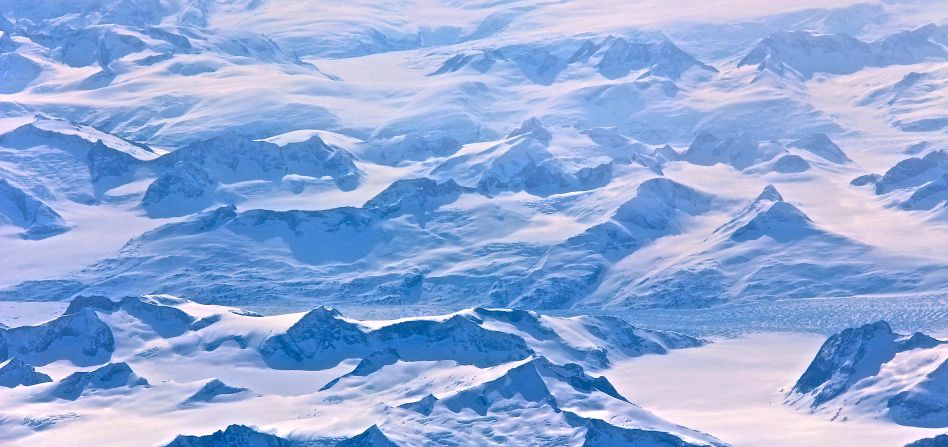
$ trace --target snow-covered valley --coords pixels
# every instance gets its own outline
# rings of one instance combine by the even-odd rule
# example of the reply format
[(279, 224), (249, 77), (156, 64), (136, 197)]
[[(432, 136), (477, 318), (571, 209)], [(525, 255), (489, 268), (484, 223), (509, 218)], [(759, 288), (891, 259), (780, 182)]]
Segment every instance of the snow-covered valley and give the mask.
[(4, 0), (0, 2), (0, 445), (169, 445), (178, 447), (491, 445), (660, 446), (947, 446), (948, 421), (948, 172), (948, 3), (933, 0), (725, 1), (566, 1)]

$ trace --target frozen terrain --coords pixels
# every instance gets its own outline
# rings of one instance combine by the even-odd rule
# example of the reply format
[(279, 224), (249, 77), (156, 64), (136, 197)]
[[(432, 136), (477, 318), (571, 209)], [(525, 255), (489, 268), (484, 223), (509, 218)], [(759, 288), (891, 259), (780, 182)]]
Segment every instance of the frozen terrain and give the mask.
[(659, 418), (619, 393), (602, 374), (618, 363), (632, 358), (703, 346), (704, 340), (675, 333), (636, 328), (615, 317), (550, 317), (531, 312), (474, 308), (447, 315), (393, 320), (354, 320), (324, 306), (305, 313), (266, 317), (236, 308), (204, 305), (169, 296), (152, 296), (112, 301), (103, 297), (76, 298), (60, 317), (32, 326), (0, 329), (0, 385), (12, 388), (1, 393), (0, 440), (21, 445), (128, 445), (133, 436), (137, 445), (270, 445), (362, 445), (360, 439), (373, 439), (369, 445), (477, 444), (536, 445), (645, 445), (724, 446), (725, 442)]
[(61, 300), (82, 294), (177, 294), (219, 304), (379, 305), (492, 306), (550, 309), (701, 308), (774, 299), (940, 294), (948, 287), (947, 224), (945, 76), (948, 7), (937, 1), (770, 4), (753, 0), (703, 8), (656, 2), (611, 8), (591, 2), (469, 4), (357, 2), (343, 7), (311, 7), (281, 0), (218, 2), (187, 0), (43, 2), (12, 0), (0, 7), (3, 63), (0, 115), (0, 244), (10, 255), (0, 277), (0, 297), (6, 300)]
[(166, 445), (178, 447), (491, 445), (678, 446), (941, 446), (948, 432), (948, 128), (948, 2), (933, 0), (535, 1), (3, 0), (0, 4), (0, 445)]

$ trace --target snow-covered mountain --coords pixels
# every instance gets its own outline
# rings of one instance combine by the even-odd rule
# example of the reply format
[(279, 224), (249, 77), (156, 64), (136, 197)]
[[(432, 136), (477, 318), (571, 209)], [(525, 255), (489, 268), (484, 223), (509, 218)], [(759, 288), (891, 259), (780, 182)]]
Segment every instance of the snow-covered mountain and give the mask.
[(948, 435), (942, 434), (930, 438), (926, 438), (915, 441), (906, 445), (905, 447), (940, 447), (948, 443)]
[[(843, 332), (831, 339), (788, 397), (793, 406), (769, 405), (797, 359), (814, 355), (798, 333), (776, 339), (786, 358), (768, 362), (765, 350), (633, 326), (625, 321), (748, 339), (741, 331), (794, 327), (793, 317), (825, 332), (880, 319), (943, 337), (938, 306), (948, 290), (948, 11), (938, 0), (636, 2), (620, 4), (590, 0), (496, 2), (232, 0), (3, 0), (0, 8), (0, 444), (217, 446), (416, 445), (724, 445), (704, 430), (738, 445), (897, 445), (934, 436), (944, 420), (943, 342), (923, 336), (902, 337), (880, 324)], [(637, 385), (656, 364), (715, 389), (713, 394), (676, 382), (672, 400), (654, 399), (656, 415), (634, 404), (660, 387)], [(860, 421), (842, 437), (832, 417)], [(733, 393), (718, 380), (747, 381)], [(734, 428), (750, 412), (756, 419)]]
[(49, 382), (53, 380), (47, 375), (36, 371), (35, 368), (17, 357), (12, 357), (5, 361), (0, 368), (0, 386), (11, 388), (18, 386), (29, 386)]
[(788, 69), (808, 79), (817, 73), (848, 74), (870, 66), (909, 65), (929, 60), (944, 61), (948, 54), (944, 44), (948, 41), (948, 27), (929, 24), (922, 27), (893, 34), (872, 42), (863, 42), (847, 34), (824, 34), (807, 31), (778, 32), (761, 40), (737, 65), (757, 65), (759, 70), (771, 70), (781, 74)]
[[(220, 4), (197, 1), (60, 3), (7, 2), (2, 11), (4, 82), (0, 169), (6, 189), (2, 243), (18, 251), (33, 251), (3, 284), (5, 297), (57, 298), (98, 291), (174, 292), (233, 302), (250, 301), (264, 289), (298, 300), (321, 294), (331, 301), (447, 303), (475, 294), (476, 303), (552, 307), (613, 303), (696, 307), (746, 296), (740, 281), (720, 280), (722, 256), (691, 262), (683, 274), (716, 292), (681, 299), (679, 282), (658, 271), (644, 271), (606, 245), (579, 243), (604, 228), (639, 187), (656, 175), (720, 198), (693, 224), (659, 231), (661, 237), (628, 233), (642, 247), (676, 245), (666, 259), (693, 258), (702, 246), (661, 240), (710, 240), (765, 185), (820, 191), (898, 161), (886, 141), (903, 147), (924, 141), (930, 152), (942, 149), (940, 75), (945, 59), (945, 27), (936, 14), (923, 19), (904, 5), (872, 5), (884, 17), (875, 22), (834, 9), (795, 11), (793, 26), (780, 13), (755, 10), (761, 25), (729, 30), (673, 20), (662, 24), (606, 21), (586, 29), (564, 28), (555, 17), (501, 5), (456, 7), (457, 23), (442, 28), (420, 23), (407, 9), (395, 8), (400, 25), (345, 20), (341, 28), (308, 26), (334, 16), (300, 11), (298, 21), (280, 14), (290, 6), (273, 1)], [(939, 179), (895, 186), (891, 174), (874, 198), (857, 189), (844, 192), (846, 202), (891, 227), (861, 230), (835, 219), (832, 201), (808, 193), (792, 194), (801, 213), (814, 222), (835, 222), (829, 230), (873, 253), (899, 252), (900, 282), (880, 278), (861, 288), (854, 285), (802, 286), (793, 280), (780, 243), (764, 250), (775, 253), (756, 275), (774, 279), (753, 297), (937, 291), (944, 286), (944, 257), (885, 237), (917, 212), (940, 208)], [(34, 273), (43, 258), (92, 235), (103, 244), (87, 255), (62, 260), (47, 276)], [(830, 261), (806, 266), (807, 275), (823, 282), (840, 274), (877, 277), (874, 268)], [(172, 236), (207, 211), (235, 204), (237, 221)], [(214, 265), (217, 291), (196, 293), (204, 267)], [(99, 214), (128, 230), (91, 235)], [(332, 223), (305, 223), (311, 219), (358, 223), (345, 237)], [(808, 250), (815, 258), (835, 259), (829, 243)], [(923, 226), (927, 239), (947, 240), (937, 223)], [(861, 128), (865, 114), (878, 115), (883, 127)], [(892, 71), (881, 84), (864, 84), (882, 68)], [(731, 45), (710, 46), (697, 29)], [(726, 187), (739, 174), (744, 188)], [(359, 260), (356, 266), (326, 265)], [(387, 73), (381, 81), (365, 73)], [(620, 289), (620, 299), (604, 298)]]
[(883, 175), (869, 174), (854, 179), (850, 184), (857, 186), (874, 185), (874, 191), (876, 195), (891, 197), (890, 201), (903, 210), (932, 210), (937, 212), (945, 207), (948, 196), (948, 153), (944, 150), (933, 150), (924, 156), (905, 159), (897, 163), (886, 171)]
[[(43, 331), (58, 342), (24, 351), (11, 346), (3, 357), (16, 356), (0, 367), (4, 384), (20, 385), (0, 397), (5, 409), (4, 433), (20, 433), (8, 427), (18, 411), (37, 414), (69, 407), (71, 422), (27, 430), (25, 439), (45, 444), (82, 432), (99, 445), (120, 444), (94, 415), (100, 405), (108, 405), (129, 416), (127, 420), (107, 422), (123, 427), (137, 418), (188, 412), (188, 421), (151, 430), (140, 442), (177, 446), (345, 445), (414, 445), (427, 442), (498, 443), (497, 423), (503, 424), (503, 442), (512, 445), (535, 445), (537, 438), (550, 445), (645, 445), (724, 446), (714, 437), (669, 423), (627, 400), (606, 378), (590, 372), (606, 370), (614, 361), (704, 345), (705, 341), (680, 334), (636, 328), (614, 317), (552, 317), (532, 312), (475, 308), (448, 315), (385, 321), (362, 321), (348, 318), (332, 308), (317, 308), (307, 313), (267, 317), (234, 308), (204, 305), (169, 296), (151, 296), (113, 301), (103, 297), (82, 297), (71, 302), (64, 315), (40, 325), (3, 329), (0, 338), (10, 346), (28, 332)], [(244, 415), (271, 428), (262, 431), (238, 424), (218, 430), (219, 414)], [(298, 418), (297, 412), (339, 412), (343, 408), (354, 417), (312, 424), (311, 417)], [(93, 367), (75, 355), (105, 336), (112, 342), (99, 344), (101, 356)], [(515, 415), (543, 422), (539, 425), (519, 424)], [(36, 368), (19, 359), (26, 352), (33, 357)], [(254, 409), (270, 408), (263, 420)], [(77, 326), (76, 317), (88, 322)]]
[(948, 427), (948, 402), (945, 398), (948, 386), (948, 343), (917, 332), (911, 336), (894, 333), (885, 321), (845, 330), (827, 339), (811, 364), (795, 384), (788, 397), (790, 405), (832, 415), (835, 420), (860, 414), (883, 415), (899, 424), (924, 427)]
[(0, 218), (4, 222), (25, 229), (21, 236), (26, 239), (40, 239), (53, 236), (68, 230), (61, 216), (44, 203), (31, 195), (12, 185), (6, 179), (0, 179)]
[[(880, 21), (839, 9), (753, 11), (761, 26), (724, 29), (673, 20), (664, 24), (606, 21), (581, 29), (558, 22), (560, 14), (532, 13), (508, 5), (450, 6), (458, 23), (444, 27), (421, 25), (403, 5), (389, 5), (401, 25), (345, 20), (335, 29), (329, 12), (299, 11), (297, 21), (280, 12), (295, 9), (281, 1), (214, 3), (176, 0), (157, 2), (60, 2), (33, 9), (19, 0), (3, 6), (4, 92), (0, 94), (0, 242), (23, 255), (0, 280), (4, 298), (59, 299), (84, 294), (177, 293), (216, 302), (251, 303), (280, 297), (291, 302), (454, 305), (459, 303), (546, 308), (601, 306), (707, 307), (737, 300), (944, 291), (948, 258), (926, 248), (947, 242), (938, 157), (947, 141), (939, 130), (946, 27), (937, 14), (922, 18), (907, 5), (872, 5)], [(768, 184), (793, 198), (748, 218), (747, 203)], [(865, 174), (893, 166), (907, 146), (922, 148), (878, 178)], [(701, 192), (701, 199), (674, 196), (672, 190)], [(731, 237), (718, 228), (754, 226)], [(844, 185), (856, 177), (855, 185), (875, 184), (875, 192)], [(711, 48), (699, 30), (723, 42)], [(59, 250), (73, 255), (44, 263)], [(120, 231), (99, 231), (104, 219)], [(917, 230), (924, 238), (894, 238)], [(590, 10), (569, 14), (599, 18)]]

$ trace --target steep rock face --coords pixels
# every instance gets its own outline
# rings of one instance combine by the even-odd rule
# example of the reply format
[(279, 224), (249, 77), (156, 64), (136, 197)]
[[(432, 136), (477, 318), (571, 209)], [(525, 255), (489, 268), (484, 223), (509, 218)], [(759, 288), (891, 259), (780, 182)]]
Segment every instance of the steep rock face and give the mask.
[(61, 380), (45, 393), (45, 395), (66, 400), (75, 400), (84, 395), (105, 391), (119, 389), (127, 389), (149, 386), (148, 381), (136, 375), (126, 363), (110, 363), (95, 370), (88, 372), (80, 372), (74, 373)]
[(860, 187), (870, 185), (874, 185), (881, 179), (881, 175), (877, 174), (865, 174), (854, 179), (849, 183), (854, 186)]
[(649, 330), (636, 327), (617, 317), (603, 316), (585, 316), (576, 318), (581, 322), (582, 327), (597, 339), (605, 346), (612, 346), (611, 350), (630, 357), (635, 357), (650, 354), (664, 354), (671, 350), (703, 346), (706, 342), (697, 338), (673, 332)]
[(102, 67), (106, 67), (112, 62), (132, 53), (138, 52), (146, 48), (146, 44), (135, 35), (127, 34), (110, 27), (102, 27), (100, 28), (88, 28), (74, 32), (71, 36), (64, 40), (60, 48), (62, 61), (66, 64), (73, 67), (82, 67), (96, 64)]
[(318, 136), (313, 136), (307, 140), (288, 144), (282, 147), (282, 154), (286, 164), (287, 173), (316, 177), (330, 176), (341, 191), (349, 191), (358, 187), (361, 182), (362, 172), (355, 166), (355, 157), (346, 150), (328, 145)]
[(203, 209), (210, 205), (213, 199), (210, 194), (216, 189), (217, 182), (206, 169), (199, 165), (189, 161), (177, 162), (171, 169), (164, 172), (153, 182), (148, 187), (142, 199), (141, 205), (151, 217), (165, 217), (187, 215)]
[(18, 45), (12, 39), (8, 30), (8, 25), (0, 21), (0, 54), (14, 52)]
[(919, 188), (906, 200), (901, 203), (899, 207), (905, 210), (923, 210), (934, 209), (944, 204), (948, 198), (948, 174), (940, 179), (929, 183)]
[(48, 375), (36, 371), (31, 365), (18, 358), (14, 357), (0, 364), (0, 386), (11, 388), (19, 386), (29, 386), (53, 381)]
[(58, 360), (68, 360), (77, 365), (94, 365), (108, 360), (115, 348), (114, 340), (111, 329), (98, 318), (95, 312), (90, 309), (82, 309), (75, 313), (64, 315), (48, 322), (35, 326), (26, 326), (0, 330), (0, 357), (7, 358), (15, 356), (33, 364), (43, 365)]
[(14, 186), (4, 179), (0, 179), (0, 223), (6, 222), (25, 229), (21, 236), (26, 239), (43, 239), (63, 233), (69, 229), (60, 215), (44, 203), (26, 192)]
[(262, 141), (256, 141), (233, 132), (229, 132), (219, 136), (190, 144), (175, 151), (161, 159), (169, 168), (180, 162), (186, 161), (203, 167), (218, 179), (227, 183), (256, 179), (281, 179), (287, 172), (285, 163), (277, 145)]
[(805, 402), (814, 410), (839, 406), (837, 413), (859, 410), (884, 413), (898, 424), (925, 427), (948, 427), (948, 401), (944, 398), (948, 386), (948, 359), (942, 353), (946, 342), (918, 333), (908, 336), (894, 333), (886, 322), (880, 321), (855, 328), (850, 328), (828, 338), (810, 365), (790, 392), (791, 403)]
[(510, 57), (511, 61), (530, 82), (546, 86), (552, 85), (556, 80), (557, 76), (567, 67), (567, 62), (551, 53), (549, 49), (542, 47), (537, 48), (529, 48), (518, 52)]
[(222, 431), (217, 431), (209, 435), (201, 436), (179, 435), (165, 447), (293, 447), (294, 445), (291, 441), (272, 435), (260, 432), (243, 425), (231, 425)]
[[(224, 430), (220, 430), (206, 436), (178, 435), (167, 447), (302, 447), (309, 444), (303, 441), (298, 442), (258, 431), (243, 425), (230, 425)], [(330, 444), (326, 441), (326, 445), (331, 445), (335, 447), (399, 447), (392, 441), (374, 424), (358, 435)]]
[[(100, 266), (78, 273), (87, 280), (93, 276), (111, 279), (93, 287), (91, 282), (69, 294), (152, 294), (157, 291), (183, 293), (194, 287), (206, 288), (200, 282), (209, 268), (231, 265), (237, 273), (229, 279), (220, 276), (215, 290), (206, 290), (200, 294), (222, 302), (246, 296), (250, 288), (264, 294), (287, 292), (301, 297), (325, 294), (343, 297), (352, 293), (377, 299), (376, 291), (408, 298), (417, 297), (423, 278), (417, 270), (399, 271), (381, 277), (357, 275), (350, 263), (359, 262), (361, 267), (397, 251), (403, 256), (409, 253), (419, 253), (427, 247), (444, 246), (446, 242), (423, 230), (423, 219), (390, 220), (377, 210), (346, 207), (315, 211), (287, 211), (249, 210), (237, 213), (234, 206), (225, 206), (159, 227), (129, 241), (116, 256)], [(272, 241), (266, 250), (273, 255), (273, 262), (259, 263), (260, 244), (264, 240)], [(261, 289), (262, 274), (292, 289), (275, 292), (281, 287), (271, 283)], [(177, 262), (150, 262), (176, 256)], [(318, 275), (311, 275), (316, 267), (329, 269)], [(39, 293), (35, 290), (16, 293)]]
[(280, 212), (265, 210), (250, 210), (237, 214), (232, 221), (226, 223), (227, 230), (237, 234), (253, 238), (268, 237), (278, 237), (284, 240), (291, 251), (301, 260), (314, 263), (349, 262), (364, 258), (379, 244), (385, 239), (385, 229), (381, 226), (382, 220), (375, 214), (367, 210), (356, 208), (335, 208), (321, 211), (290, 211)]
[(813, 395), (813, 405), (820, 405), (838, 396), (858, 381), (877, 372), (883, 363), (892, 359), (899, 348), (896, 342), (898, 337), (885, 322), (881, 321), (856, 328), (851, 328), (830, 337), (823, 345), (813, 361), (794, 386), (793, 391)]
[(895, 64), (911, 64), (926, 60), (940, 60), (948, 57), (948, 51), (945, 47), (945, 43), (948, 42), (948, 26), (931, 23), (921, 27), (892, 34), (873, 43), (877, 48), (880, 60), (884, 63)]

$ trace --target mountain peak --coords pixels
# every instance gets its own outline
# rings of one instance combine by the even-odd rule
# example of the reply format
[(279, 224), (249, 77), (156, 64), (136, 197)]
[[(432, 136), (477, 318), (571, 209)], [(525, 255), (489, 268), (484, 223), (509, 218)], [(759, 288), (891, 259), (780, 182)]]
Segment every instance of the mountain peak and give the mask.
[(808, 216), (791, 204), (783, 201), (775, 201), (758, 213), (746, 224), (736, 229), (731, 235), (731, 239), (740, 242), (759, 239), (764, 236), (768, 236), (779, 242), (787, 242), (799, 239), (817, 233)]
[(48, 391), (48, 395), (57, 398), (67, 400), (75, 400), (84, 394), (117, 389), (127, 389), (150, 386), (148, 381), (134, 373), (127, 363), (121, 362), (117, 363), (110, 363), (90, 372), (76, 372), (63, 379)]
[(704, 166), (711, 166), (721, 163), (729, 165), (742, 171), (755, 164), (773, 159), (781, 151), (769, 145), (762, 145), (748, 135), (742, 132), (736, 135), (722, 140), (707, 131), (701, 131), (694, 139), (686, 151), (679, 158), (694, 164)]
[(831, 162), (839, 164), (851, 162), (851, 161), (841, 148), (837, 145), (824, 133), (812, 133), (790, 143), (789, 146), (806, 150), (814, 154)]
[(377, 210), (386, 216), (390, 216), (405, 213), (420, 215), (433, 211), (442, 206), (453, 202), (459, 198), (461, 194), (473, 190), (461, 186), (453, 179), (439, 182), (430, 178), (425, 177), (412, 179), (401, 179), (394, 182), (388, 187), (365, 203), (363, 208)]
[[(938, 410), (938, 404), (932, 401), (933, 389), (943, 389), (948, 380), (948, 362), (944, 362), (918, 381), (904, 378), (926, 368), (921, 363), (912, 364), (912, 359), (899, 356), (906, 351), (916, 352), (937, 349), (948, 342), (919, 333), (908, 336), (895, 333), (886, 321), (878, 321), (857, 327), (849, 328), (831, 336), (825, 341), (809, 366), (793, 387), (792, 392), (809, 402), (812, 408), (818, 408), (852, 391), (861, 392), (864, 383), (871, 383), (874, 397), (892, 396), (885, 402), (890, 416), (900, 423), (911, 425), (925, 424), (924, 420), (943, 418), (944, 410)], [(893, 382), (889, 378), (877, 380), (886, 373), (885, 369), (896, 370), (900, 380)], [(845, 399), (850, 404), (859, 405), (861, 399)], [(896, 366), (888, 368), (890, 363)]]
[(15, 186), (4, 179), (0, 177), (0, 223), (10, 223), (25, 230), (19, 236), (25, 239), (32, 240), (45, 239), (65, 232), (69, 230), (63, 218), (55, 211), (45, 203), (26, 191)]
[(895, 341), (899, 336), (893, 332), (888, 323), (884, 321), (879, 321), (854, 328), (850, 328), (828, 338), (819, 351), (813, 361), (794, 386), (793, 391), (804, 394), (814, 394), (814, 406), (830, 400), (841, 394), (850, 386), (873, 370), (873, 365), (881, 364), (895, 355)]
[(0, 362), (0, 387), (6, 387), (11, 388), (19, 386), (29, 386), (53, 381), (48, 375), (37, 371), (30, 365), (18, 357), (13, 357), (5, 362)]
[(335, 446), (337, 447), (399, 447), (386, 436), (377, 425), (372, 425), (361, 433), (351, 438), (342, 441)]
[(811, 219), (795, 206), (785, 201), (782, 196), (773, 185), (767, 185), (757, 197), (732, 220), (719, 228), (714, 232), (729, 234), (730, 239), (737, 242), (743, 242), (760, 239), (765, 236), (782, 243), (794, 241), (820, 232), (815, 228)]
[(207, 382), (203, 387), (188, 398), (183, 404), (185, 406), (211, 402), (216, 398), (225, 397), (232, 397), (250, 391), (246, 388), (230, 386), (220, 380), (215, 378)]
[(536, 117), (531, 117), (523, 122), (519, 127), (508, 134), (508, 138), (519, 136), (529, 136), (543, 142), (548, 143), (552, 137), (550, 133)]
[(762, 191), (755, 200), (755, 202), (764, 202), (762, 201), (777, 202), (784, 200), (780, 193), (777, 191), (776, 187), (769, 183)]
[(255, 430), (249, 426), (233, 424), (229, 426), (224, 430), (219, 430), (209, 435), (199, 436), (179, 435), (170, 443), (166, 447), (281, 447), (294, 447), (294, 443), (289, 440)]

